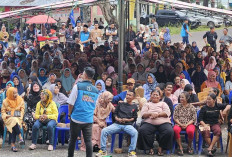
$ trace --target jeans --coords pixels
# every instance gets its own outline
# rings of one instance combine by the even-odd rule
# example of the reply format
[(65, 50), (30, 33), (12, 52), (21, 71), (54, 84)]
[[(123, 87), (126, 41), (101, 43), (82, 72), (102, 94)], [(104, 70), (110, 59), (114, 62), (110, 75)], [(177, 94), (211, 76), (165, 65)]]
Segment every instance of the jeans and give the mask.
[(103, 129), (101, 133), (101, 150), (106, 151), (106, 144), (107, 136), (112, 134), (117, 133), (121, 131), (123, 131), (130, 135), (131, 137), (131, 144), (130, 144), (128, 152), (135, 151), (137, 142), (138, 134), (137, 130), (131, 125), (122, 125), (114, 123), (113, 124)]
[(184, 36), (186, 37), (182, 37), (184, 45), (185, 43), (188, 44), (189, 44), (189, 41), (188, 36)]
[(1, 45), (2, 43), (4, 47), (7, 48), (8, 48), (8, 42), (6, 42), (0, 41)]
[(92, 145), (92, 123), (86, 123), (82, 124), (76, 123), (71, 120), (70, 125), (70, 138), (68, 150), (68, 157), (72, 157), (74, 156), (74, 152), (76, 141), (80, 131), (82, 131), (84, 139), (84, 140), (86, 147), (86, 157), (92, 157), (93, 148)]
[(32, 128), (32, 143), (36, 145), (37, 144), (37, 140), (39, 131), (40, 128), (44, 126), (47, 126), (47, 132), (49, 141), (49, 145), (52, 145), (53, 143), (54, 129), (56, 125), (56, 121), (54, 120), (50, 120), (47, 124), (43, 124), (38, 120), (37, 119)]

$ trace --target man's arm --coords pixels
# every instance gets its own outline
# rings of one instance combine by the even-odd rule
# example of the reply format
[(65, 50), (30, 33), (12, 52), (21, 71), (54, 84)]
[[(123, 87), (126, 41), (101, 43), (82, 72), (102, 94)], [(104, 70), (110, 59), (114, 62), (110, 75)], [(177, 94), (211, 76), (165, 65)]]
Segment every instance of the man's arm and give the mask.
[(73, 109), (73, 105), (69, 104), (68, 109), (68, 113), (69, 111), (68, 116), (71, 116)]
[(208, 44), (206, 37), (207, 37), (207, 33), (205, 34), (204, 34), (203, 38), (205, 43)]
[(78, 89), (76, 84), (73, 88), (71, 93), (69, 97), (67, 102), (69, 105), (68, 110), (69, 108), (68, 112), (68, 116), (72, 116), (71, 115), (73, 111), (73, 108), (77, 98), (78, 94)]

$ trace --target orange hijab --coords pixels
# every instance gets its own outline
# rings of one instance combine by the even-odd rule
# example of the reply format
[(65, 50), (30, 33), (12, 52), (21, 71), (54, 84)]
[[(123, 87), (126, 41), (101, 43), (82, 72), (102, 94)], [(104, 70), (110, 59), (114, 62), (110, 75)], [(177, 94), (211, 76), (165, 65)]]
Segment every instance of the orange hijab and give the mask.
[(6, 96), (6, 100), (8, 104), (10, 107), (10, 108), (14, 109), (20, 104), (24, 101), (23, 100), (20, 96), (17, 95), (16, 99), (15, 97), (14, 99), (14, 90), (16, 93), (17, 91), (18, 93), (17, 88), (13, 87), (11, 87), (7, 90), (6, 94), (7, 98)]

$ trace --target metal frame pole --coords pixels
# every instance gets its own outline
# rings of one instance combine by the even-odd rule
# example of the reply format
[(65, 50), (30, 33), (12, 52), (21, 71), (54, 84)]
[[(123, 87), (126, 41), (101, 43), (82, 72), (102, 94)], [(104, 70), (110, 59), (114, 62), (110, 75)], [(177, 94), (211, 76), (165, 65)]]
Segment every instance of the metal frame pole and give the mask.
[(119, 40), (118, 57), (119, 61), (118, 72), (118, 82), (119, 92), (122, 92), (123, 78), (123, 61), (124, 45), (124, 39), (125, 41), (124, 37), (125, 31), (124, 33), (125, 23), (125, 10), (124, 3), (125, 5), (124, 1), (125, 2), (124, 0), (119, 0)]

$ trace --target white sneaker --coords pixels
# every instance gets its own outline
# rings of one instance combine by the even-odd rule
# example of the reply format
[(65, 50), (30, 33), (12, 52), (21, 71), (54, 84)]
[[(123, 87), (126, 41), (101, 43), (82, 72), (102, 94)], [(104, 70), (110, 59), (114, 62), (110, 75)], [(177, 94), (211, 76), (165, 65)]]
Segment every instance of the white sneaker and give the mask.
[(29, 150), (35, 150), (36, 149), (36, 145), (35, 144), (31, 144), (31, 146), (29, 146)]
[(49, 145), (48, 147), (48, 151), (53, 151), (53, 145)]

